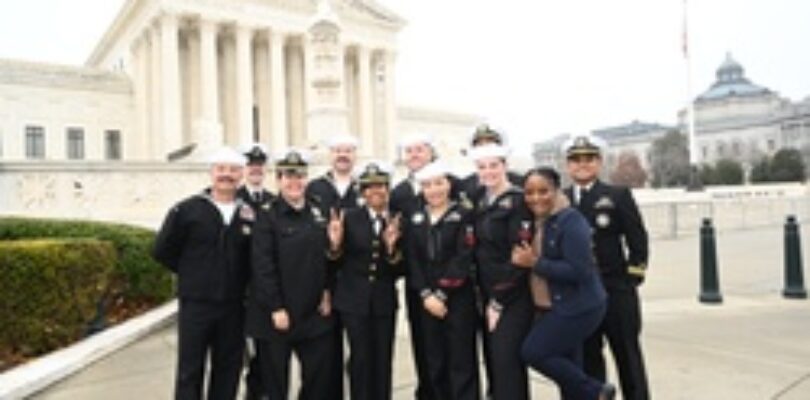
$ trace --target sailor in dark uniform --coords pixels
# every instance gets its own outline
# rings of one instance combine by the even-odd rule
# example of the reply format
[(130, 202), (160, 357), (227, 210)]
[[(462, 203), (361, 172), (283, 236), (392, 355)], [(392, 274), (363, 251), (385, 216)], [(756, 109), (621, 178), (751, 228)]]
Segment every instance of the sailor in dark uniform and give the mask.
[(276, 163), (276, 174), (280, 195), (272, 202), (269, 210), (260, 214), (254, 230), (252, 261), (253, 270), (246, 328), (247, 334), (255, 339), (264, 389), (271, 399), (288, 399), (290, 358), (294, 352), (301, 365), (301, 388), (297, 398), (315, 400), (331, 398), (330, 387), (333, 342), (332, 335), (333, 328), (330, 287), (332, 276), (327, 253), (330, 246), (327, 230), (328, 221), (319, 208), (305, 197), (307, 163), (302, 151), (291, 149), (284, 152)]
[[(236, 190), (241, 180), (246, 160), (243, 155), (230, 148), (224, 148), (215, 152), (210, 159), (211, 186), (202, 193), (181, 201), (170, 210), (155, 240), (153, 257), (176, 274), (179, 303), (178, 326), (178, 359), (175, 386), (175, 399), (203, 399), (203, 382), (208, 381), (207, 399), (235, 399), (243, 362), (244, 336), (243, 332), (245, 288), (249, 273), (249, 259), (255, 211), (236, 197)], [(209, 377), (204, 377), (206, 365), (210, 361)]]
[(341, 245), (331, 250), (340, 252), (339, 270), (335, 287), (334, 304), (346, 329), (349, 345), (349, 366), (350, 396), (351, 400), (386, 400), (391, 398), (392, 384), (392, 363), (398, 294), (395, 286), (396, 280), (403, 275), (402, 256), (399, 244), (400, 230), (400, 216), (391, 216), (388, 210), (388, 192), (390, 173), (377, 162), (370, 162), (363, 169), (359, 177), (360, 190), (365, 202), (365, 206), (340, 212), (338, 218), (343, 228)]
[[(404, 221), (409, 221), (414, 212), (420, 208), (419, 193), (419, 187), (415, 180), (414, 174), (437, 157), (430, 135), (420, 133), (415, 133), (404, 136), (399, 144), (401, 153), (408, 171), (408, 176), (393, 188), (391, 195), (391, 211), (396, 214), (401, 214)], [(418, 292), (412, 289), (411, 285), (406, 284), (405, 297), (411, 344), (411, 349), (414, 365), (417, 375), (417, 382), (414, 396), (416, 400), (429, 400), (434, 399), (428, 395), (427, 386), (430, 380), (426, 364), (427, 356), (424, 349), (423, 330), (421, 326), (422, 312), (422, 302)], [(408, 224), (404, 224), (402, 248), (408, 248)]]
[[(474, 207), (480, 203), (480, 199), (485, 193), (485, 189), (479, 182), (479, 178), (477, 173), (473, 172), (466, 177), (458, 181), (454, 190), (456, 198), (463, 204), (469, 204)], [(505, 134), (487, 124), (480, 124), (474, 131), (470, 140), (470, 149), (466, 152), (470, 152), (477, 147), (489, 144), (503, 146), (507, 146), (507, 139)], [(479, 292), (477, 296), (479, 315), (478, 334), (480, 338), (484, 360), (487, 383), (486, 393), (488, 398), (492, 398), (492, 386), (491, 388), (492, 376), (490, 366), (488, 346), (487, 342), (484, 338), (484, 334), (486, 330), (486, 322), (484, 314), (484, 304), (482, 296)], [(522, 175), (512, 171), (507, 171), (507, 179), (514, 185), (518, 187), (522, 187)], [(473, 276), (477, 275), (473, 265)]]
[(618, 372), (623, 399), (641, 400), (650, 398), (640, 340), (641, 324), (641, 313), (637, 287), (643, 282), (647, 268), (648, 254), (648, 236), (640, 213), (629, 188), (605, 184), (598, 179), (602, 163), (601, 153), (605, 143), (596, 137), (579, 136), (571, 139), (563, 146), (567, 159), (567, 168), (574, 185), (565, 191), (572, 203), (588, 220), (593, 230), (593, 238), (596, 263), (601, 273), (602, 281), (608, 294), (607, 312), (602, 323), (595, 333), (585, 342), (584, 359), (586, 373), (605, 382), (605, 363), (603, 355), (603, 338), (607, 338)]
[[(243, 153), (247, 160), (245, 183), (237, 190), (237, 196), (252, 207), (258, 213), (268, 211), (271, 203), (275, 196), (264, 187), (264, 181), (266, 173), (267, 154), (266, 147), (260, 143), (254, 143), (243, 149)], [(259, 361), (256, 355), (256, 347), (249, 337), (246, 350), (247, 364), (247, 372), (245, 377), (246, 391), (245, 400), (258, 400), (266, 397), (263, 393), (263, 386), (259, 369)]]
[(266, 211), (269, 207), (269, 203), (275, 196), (264, 187), (264, 182), (266, 171), (267, 153), (266, 148), (263, 144), (255, 143), (247, 147), (243, 152), (247, 160), (247, 164), (244, 185), (239, 188), (237, 195), (244, 201), (253, 206), (256, 211)]
[[(307, 197), (315, 199), (319, 203), (322, 214), (330, 216), (332, 212), (359, 207), (361, 202), (358, 183), (353, 174), (357, 156), (358, 141), (355, 136), (347, 134), (341, 134), (331, 137), (328, 142), (331, 169), (321, 176), (311, 181), (307, 187)], [(334, 347), (334, 358), (332, 370), (331, 399), (338, 400), (342, 399), (344, 394), (344, 353), (343, 348), (344, 340), (343, 329), (339, 314), (335, 312)]]
[(423, 305), (421, 325), (424, 341), (427, 366), (430, 381), (426, 388), (429, 397), (435, 399), (457, 400), (461, 399), (480, 400), (475, 330), (477, 321), (474, 282), (470, 275), (475, 242), (473, 209), (453, 201), (451, 197), (451, 185), (449, 169), (441, 161), (435, 161), (415, 173), (421, 188), (422, 207), (413, 214), (408, 222), (410, 238), (407, 252), (409, 284), (413, 290), (419, 293)]
[(345, 209), (359, 207), (361, 202), (358, 184), (353, 174), (357, 157), (357, 149), (358, 143), (357, 138), (351, 135), (337, 135), (329, 140), (329, 147), (331, 168), (323, 175), (311, 181), (307, 187), (307, 196), (318, 201), (325, 215), (329, 214), (333, 209)]
[(484, 312), (486, 321), (485, 338), (487, 345), (489, 369), (491, 374), (491, 397), (497, 400), (524, 400), (530, 398), (529, 394), (527, 368), (522, 359), (520, 352), (522, 343), (531, 325), (534, 313), (534, 304), (529, 290), (528, 273), (511, 263), (511, 254), (514, 246), (527, 240), (531, 232), (531, 221), (523, 208), (523, 191), (508, 180), (506, 159), (508, 152), (504, 147), (492, 143), (474, 148), (471, 152), (481, 184), (485, 190), (476, 207), (476, 234), (475, 257), (477, 266), (478, 282), (485, 303)]

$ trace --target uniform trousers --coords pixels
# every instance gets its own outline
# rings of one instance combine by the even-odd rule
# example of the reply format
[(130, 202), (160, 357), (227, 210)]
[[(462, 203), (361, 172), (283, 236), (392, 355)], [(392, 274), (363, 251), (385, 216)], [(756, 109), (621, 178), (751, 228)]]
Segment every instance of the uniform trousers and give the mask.
[(638, 295), (636, 287), (624, 287), (620, 288), (608, 288), (607, 311), (598, 329), (585, 341), (584, 354), (585, 371), (591, 376), (604, 382), (606, 378), (605, 361), (603, 354), (603, 345), (605, 336), (616, 363), (623, 399), (632, 400), (645, 400), (649, 399), (648, 385), (642, 351), (640, 346), (641, 320), (641, 313)]
[(270, 400), (288, 400), (290, 360), (294, 352), (301, 366), (301, 386), (297, 398), (301, 400), (318, 400), (332, 398), (330, 383), (332, 378), (331, 373), (333, 361), (332, 350), (334, 341), (331, 330), (317, 336), (297, 339), (279, 335), (268, 339), (256, 339), (257, 351), (264, 390)]
[(405, 291), (405, 296), (413, 362), (417, 377), (417, 384), (415, 390), (415, 400), (439, 400), (438, 398), (431, 396), (428, 387), (430, 379), (427, 364), (427, 355), (425, 347), (425, 342), (423, 325), (422, 300), (418, 292), (407, 287)]
[(178, 327), (178, 360), (175, 387), (175, 398), (179, 400), (194, 400), (203, 398), (203, 386), (206, 361), (210, 358), (210, 370), (206, 398), (214, 400), (233, 400), (236, 395), (243, 362), (243, 355), (245, 340), (243, 330), (245, 310), (241, 301), (222, 302), (181, 299), (179, 304)]
[(488, 341), (489, 358), (492, 377), (491, 387), (493, 400), (529, 400), (528, 373), (527, 368), (521, 357), (521, 346), (531, 326), (534, 313), (534, 306), (527, 288), (526, 293), (521, 293), (502, 309), (498, 324), (492, 332), (487, 332), (486, 337)]
[(468, 286), (452, 292), (445, 303), (448, 311), (444, 319), (439, 319), (430, 314), (422, 306), (422, 326), (424, 335), (426, 360), (429, 379), (426, 390), (431, 398), (446, 400), (479, 400), (480, 394), (476, 345), (476, 335), (477, 313), (473, 289)]
[(562, 315), (552, 309), (537, 319), (522, 346), (521, 354), (526, 363), (555, 382), (559, 388), (564, 400), (592, 400), (597, 399), (602, 388), (602, 382), (587, 375), (582, 368), (582, 346), (587, 337), (597, 328), (605, 313), (605, 306), (601, 305), (583, 313), (572, 316)]
[(372, 315), (362, 315), (347, 313), (342, 313), (341, 318), (347, 333), (349, 345), (349, 376), (351, 400), (387, 400), (391, 399), (392, 383), (392, 369), (395, 321), (395, 315), (376, 316)]

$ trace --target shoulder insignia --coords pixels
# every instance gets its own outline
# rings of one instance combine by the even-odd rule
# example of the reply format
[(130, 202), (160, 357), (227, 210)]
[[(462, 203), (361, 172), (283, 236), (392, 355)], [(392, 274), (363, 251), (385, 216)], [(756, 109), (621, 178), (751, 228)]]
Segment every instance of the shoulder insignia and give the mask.
[(461, 214), (457, 211), (451, 211), (445, 219), (445, 221), (452, 222), (456, 222), (461, 221)]
[(314, 206), (311, 206), (311, 212), (315, 221), (319, 223), (324, 222), (325, 220), (319, 208)]
[(510, 209), (514, 206), (512, 198), (507, 196), (507, 197), (502, 198), (498, 203), (499, 207), (506, 209)]
[(613, 208), (614, 204), (610, 197), (609, 197), (605, 195), (605, 196), (600, 197), (596, 203), (594, 204), (594, 208)]
[(467, 210), (471, 210), (475, 207), (473, 203), (470, 199), (466, 192), (461, 192), (459, 195), (460, 201), (460, 205), (463, 209)]
[(241, 219), (248, 221), (255, 221), (256, 217), (255, 213), (253, 209), (250, 205), (244, 204), (243, 203), (240, 207), (239, 214)]
[(415, 212), (411, 218), (411, 222), (415, 225), (418, 225), (424, 222), (425, 218), (424, 213), (420, 212)]

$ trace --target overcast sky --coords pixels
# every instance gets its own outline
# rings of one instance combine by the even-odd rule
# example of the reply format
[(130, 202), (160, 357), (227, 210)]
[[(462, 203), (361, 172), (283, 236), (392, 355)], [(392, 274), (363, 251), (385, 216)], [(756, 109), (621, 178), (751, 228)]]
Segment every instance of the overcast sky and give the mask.
[[(682, 52), (683, 0), (378, 0), (409, 22), (399, 38), (397, 87), (400, 104), (436, 107), (481, 115), (507, 131), (513, 143), (524, 145), (565, 132), (583, 132), (638, 120), (675, 124), (677, 110), (686, 100), (686, 70)], [(714, 73), (728, 50), (744, 66), (749, 79), (797, 101), (810, 95), (810, 0), (693, 0), (689, 2), (690, 39), (695, 95), (704, 90), (714, 81)], [(124, 0), (0, 0), (0, 57), (73, 64), (83, 63), (122, 5)]]

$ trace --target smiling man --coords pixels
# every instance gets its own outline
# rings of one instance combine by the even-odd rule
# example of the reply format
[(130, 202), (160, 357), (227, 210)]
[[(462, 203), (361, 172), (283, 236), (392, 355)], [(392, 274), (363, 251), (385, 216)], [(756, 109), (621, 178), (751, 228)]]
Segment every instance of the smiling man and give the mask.
[(605, 361), (603, 355), (603, 342), (606, 337), (616, 363), (623, 399), (642, 400), (650, 398), (640, 341), (641, 323), (641, 311), (637, 288), (644, 280), (648, 257), (648, 236), (640, 213), (629, 188), (605, 184), (598, 179), (602, 164), (602, 154), (605, 144), (601, 139), (589, 136), (577, 136), (565, 143), (563, 149), (567, 159), (567, 171), (574, 184), (565, 191), (574, 206), (585, 215), (591, 226), (595, 260), (608, 296), (608, 305), (605, 317), (597, 331), (586, 341), (584, 349), (584, 364), (586, 372), (593, 377), (605, 382)]
[[(252, 228), (256, 214), (250, 206), (236, 197), (236, 191), (241, 181), (246, 160), (244, 156), (231, 148), (221, 148), (210, 159), (210, 186), (201, 193), (180, 202), (170, 210), (155, 240), (153, 257), (177, 275), (177, 288), (179, 300), (178, 331), (178, 357), (175, 388), (175, 399), (199, 399), (203, 397), (203, 382), (208, 381), (207, 399), (235, 399), (243, 359), (244, 339), (243, 331), (245, 287), (249, 272), (249, 262)], [(209, 377), (205, 378), (204, 373), (208, 359), (210, 363)]]

